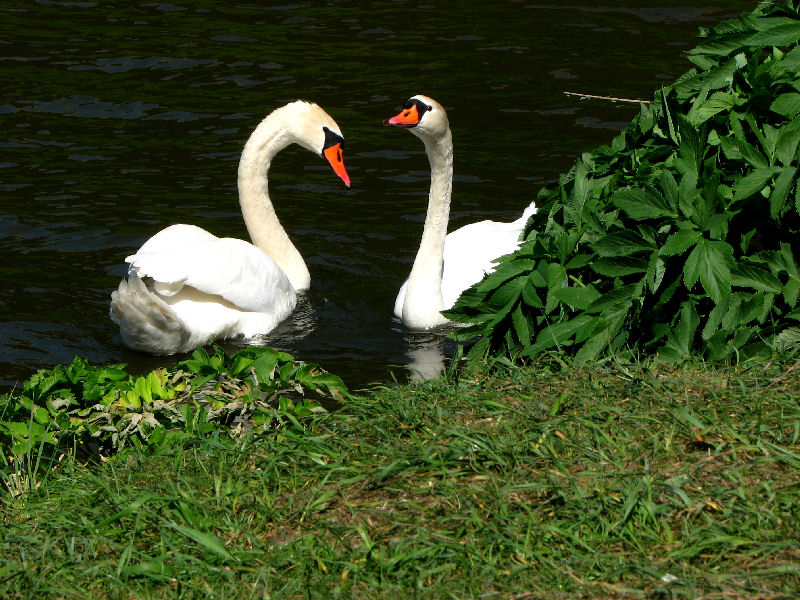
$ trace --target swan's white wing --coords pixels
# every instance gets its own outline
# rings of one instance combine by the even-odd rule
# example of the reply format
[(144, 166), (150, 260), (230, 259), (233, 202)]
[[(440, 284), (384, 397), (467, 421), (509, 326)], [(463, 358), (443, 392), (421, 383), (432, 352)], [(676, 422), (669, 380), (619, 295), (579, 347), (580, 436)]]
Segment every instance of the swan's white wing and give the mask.
[(218, 238), (198, 227), (190, 225), (173, 225), (163, 230), (151, 238), (133, 255), (125, 259), (141, 277), (147, 276), (153, 279), (159, 292), (167, 296), (176, 293), (184, 286), (189, 286), (207, 294), (221, 296), (244, 311), (267, 312), (282, 299), (295, 293), (287, 277), (274, 261), (265, 253), (251, 244), (241, 240), (230, 238)]
[(112, 320), (120, 326), (120, 333), (124, 344), (131, 348), (159, 355), (173, 354), (182, 350), (191, 336), (181, 318), (160, 298), (148, 290), (134, 270), (128, 278), (121, 281), (117, 290), (113, 291), (109, 313)]
[(524, 210), (521, 216), (514, 224), (519, 226), (521, 232), (524, 228), (527, 222), (532, 215), (536, 213), (537, 209), (535, 202), (533, 202)]
[(394, 313), (398, 318), (402, 318), (402, 311), (405, 300), (406, 291), (408, 283), (408, 279), (406, 279), (402, 285), (396, 297), (395, 302), (394, 309)]
[(469, 224), (448, 234), (445, 239), (443, 259), (442, 294), (445, 306), (450, 309), (462, 292), (481, 280), (486, 274), (494, 271), (496, 259), (517, 249), (519, 245), (519, 237), (527, 219), (520, 219), (511, 223), (486, 221)]

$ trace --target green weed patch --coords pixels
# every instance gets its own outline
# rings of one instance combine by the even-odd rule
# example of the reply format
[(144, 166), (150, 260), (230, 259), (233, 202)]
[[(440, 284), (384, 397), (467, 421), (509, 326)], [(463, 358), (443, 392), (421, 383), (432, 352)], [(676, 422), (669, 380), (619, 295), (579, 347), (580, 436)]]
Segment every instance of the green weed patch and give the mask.
[(159, 369), (141, 376), (128, 375), (123, 365), (94, 366), (78, 356), (71, 365), (41, 370), (24, 383), (21, 390), (0, 397), (0, 472), (10, 470), (12, 459), (28, 458), (33, 454), (48, 455), (66, 448), (91, 447), (90, 454), (107, 456), (129, 445), (155, 446), (185, 437), (193, 438), (224, 430), (230, 432), (268, 426), (279, 417), (301, 416), (320, 406), (319, 402), (342, 400), (348, 392), (339, 377), (326, 373), (316, 365), (294, 360), (290, 355), (268, 348), (247, 348), (231, 356), (215, 345), (210, 352), (203, 347), (171, 369)]

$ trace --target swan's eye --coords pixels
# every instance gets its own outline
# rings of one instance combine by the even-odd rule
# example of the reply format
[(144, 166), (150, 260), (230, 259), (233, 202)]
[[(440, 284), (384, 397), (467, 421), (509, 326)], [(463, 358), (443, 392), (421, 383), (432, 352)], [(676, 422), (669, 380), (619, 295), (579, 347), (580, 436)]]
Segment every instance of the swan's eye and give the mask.
[(344, 140), (341, 136), (332, 131), (327, 127), (323, 127), (323, 131), (325, 135), (325, 138), (323, 146), (323, 151), (326, 149), (336, 145), (337, 144), (343, 144)]

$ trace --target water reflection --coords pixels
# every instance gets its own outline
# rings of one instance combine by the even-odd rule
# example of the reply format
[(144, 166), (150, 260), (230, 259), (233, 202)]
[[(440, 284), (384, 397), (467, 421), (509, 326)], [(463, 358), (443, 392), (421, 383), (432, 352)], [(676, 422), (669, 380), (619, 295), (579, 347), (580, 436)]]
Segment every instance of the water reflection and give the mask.
[(443, 334), (425, 333), (407, 334), (405, 341), (407, 345), (406, 354), (410, 362), (405, 365), (411, 381), (418, 381), (438, 378), (444, 373), (446, 356), (450, 356), (452, 343)]
[(313, 333), (317, 327), (318, 318), (305, 290), (297, 294), (297, 305), (291, 316), (280, 324), (268, 334), (255, 336), (251, 338), (240, 340), (231, 344), (234, 347), (282, 345), (287, 343), (289, 339), (299, 341)]

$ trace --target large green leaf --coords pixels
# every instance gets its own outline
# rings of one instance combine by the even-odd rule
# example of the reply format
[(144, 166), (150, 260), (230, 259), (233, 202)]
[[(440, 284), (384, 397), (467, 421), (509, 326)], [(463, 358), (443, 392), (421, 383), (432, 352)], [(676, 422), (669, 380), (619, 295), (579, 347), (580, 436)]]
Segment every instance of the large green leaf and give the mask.
[(784, 167), (776, 179), (774, 187), (770, 196), (770, 215), (773, 219), (777, 219), (784, 211), (791, 188), (795, 185), (796, 181), (797, 167)]
[(794, 92), (793, 92), (780, 95), (772, 102), (770, 109), (790, 119), (795, 117), (800, 111), (800, 93)]
[(562, 346), (570, 344), (570, 338), (580, 329), (598, 318), (587, 314), (582, 314), (566, 322), (556, 323), (547, 326), (540, 331), (536, 337), (536, 342), (533, 348), (534, 353), (554, 346)]
[(614, 232), (600, 238), (598, 241), (591, 245), (592, 249), (602, 257), (626, 256), (640, 252), (649, 251), (653, 250), (653, 244), (648, 242), (639, 232), (631, 230), (624, 230)]
[(619, 277), (636, 273), (644, 273), (647, 271), (649, 262), (648, 258), (640, 257), (616, 257), (612, 258), (603, 258), (599, 259), (593, 263), (592, 267), (595, 273), (609, 277)]
[(671, 256), (681, 254), (697, 243), (701, 237), (701, 233), (695, 229), (681, 229), (671, 235), (665, 242), (658, 252), (663, 256)]
[(493, 289), (503, 282), (516, 277), (522, 274), (526, 275), (531, 271), (535, 264), (534, 260), (526, 258), (515, 258), (502, 262), (498, 265), (490, 276), (493, 281), (479, 284), (479, 289)]
[(675, 327), (669, 329), (667, 335), (667, 341), (661, 350), (661, 354), (666, 357), (677, 361), (689, 358), (694, 347), (694, 337), (700, 323), (699, 317), (692, 301), (686, 301), (682, 306), (679, 319)]
[(492, 293), (489, 299), (489, 301), (493, 304), (502, 306), (515, 301), (519, 298), (526, 283), (525, 278), (515, 278), (505, 283)]
[(645, 189), (633, 187), (628, 187), (615, 192), (611, 198), (611, 202), (616, 206), (624, 211), (633, 219), (640, 220), (668, 216), (677, 217), (675, 211), (663, 197), (652, 189)]
[[(586, 324), (592, 326), (588, 337), (586, 337), (582, 346), (575, 356), (576, 361), (580, 363), (595, 359), (604, 349), (609, 349), (613, 346), (618, 347), (625, 342), (627, 336), (623, 327), (629, 315), (630, 304), (618, 307), (616, 310), (603, 312), (596, 320)], [(576, 342), (578, 337), (576, 334)]]
[(735, 95), (725, 92), (716, 92), (698, 106), (690, 111), (688, 116), (692, 124), (696, 126), (700, 125), (718, 113), (725, 111), (729, 111), (736, 106), (743, 102)]
[(544, 308), (544, 305), (536, 292), (535, 287), (530, 280), (522, 287), (521, 297), (524, 303), (529, 306), (535, 308)]
[(712, 68), (702, 74), (702, 89), (715, 90), (722, 88), (730, 88), (734, 80), (734, 73), (746, 65), (746, 59), (742, 53), (726, 61), (716, 68)]
[(718, 56), (727, 57), (732, 53), (741, 49), (742, 41), (748, 37), (744, 33), (738, 36), (732, 36), (726, 39), (716, 39), (698, 44), (698, 46), (688, 52), (691, 59), (699, 66), (706, 70), (716, 65), (716, 63), (709, 61), (700, 61), (699, 59), (704, 55)]
[(760, 47), (767, 46), (781, 46), (792, 43), (796, 43), (800, 36), (800, 22), (795, 21), (787, 18), (786, 21), (778, 25), (754, 34), (745, 39), (744, 43), (749, 46), (756, 46)]
[(746, 199), (765, 188), (772, 178), (775, 175), (782, 170), (778, 167), (764, 167), (760, 168), (756, 168), (738, 182), (734, 187), (734, 200), (741, 201)]
[(741, 262), (732, 270), (730, 283), (734, 286), (745, 287), (777, 294), (781, 293), (783, 289), (783, 285), (778, 277), (766, 270), (756, 266), (746, 264)]
[(535, 329), (533, 324), (523, 311), (521, 306), (518, 305), (512, 312), (512, 322), (518, 339), (522, 345), (529, 345), (532, 338), (532, 333)]
[(641, 291), (641, 286), (637, 284), (632, 284), (624, 286), (605, 292), (587, 308), (587, 312), (592, 313), (598, 313), (608, 311), (617, 311), (624, 307), (629, 306), (634, 299), (638, 297)]
[(652, 252), (647, 267), (646, 278), (647, 284), (651, 292), (655, 292), (660, 287), (666, 272), (666, 262), (660, 257), (658, 252)]
[(560, 300), (572, 308), (582, 310), (587, 308), (602, 295), (592, 286), (581, 287), (579, 286), (571, 286), (557, 289), (553, 291), (554, 295)]
[(729, 159), (739, 159), (744, 160), (753, 167), (767, 167), (770, 163), (763, 153), (744, 139), (744, 133), (740, 133), (738, 136), (727, 136), (719, 139), (720, 146)]
[(788, 166), (796, 157), (797, 149), (800, 142), (800, 116), (781, 127), (777, 137), (775, 155), (782, 164)]
[(777, 65), (781, 70), (786, 71), (792, 74), (795, 74), (800, 71), (800, 46), (797, 46), (787, 53), (778, 61)]
[(712, 241), (701, 238), (688, 257), (684, 266), (684, 279), (686, 286), (690, 289), (699, 279), (707, 294), (716, 302), (721, 301), (724, 295), (730, 293), (731, 277), (731, 267), (733, 263), (733, 248), (725, 242), (719, 241)]

